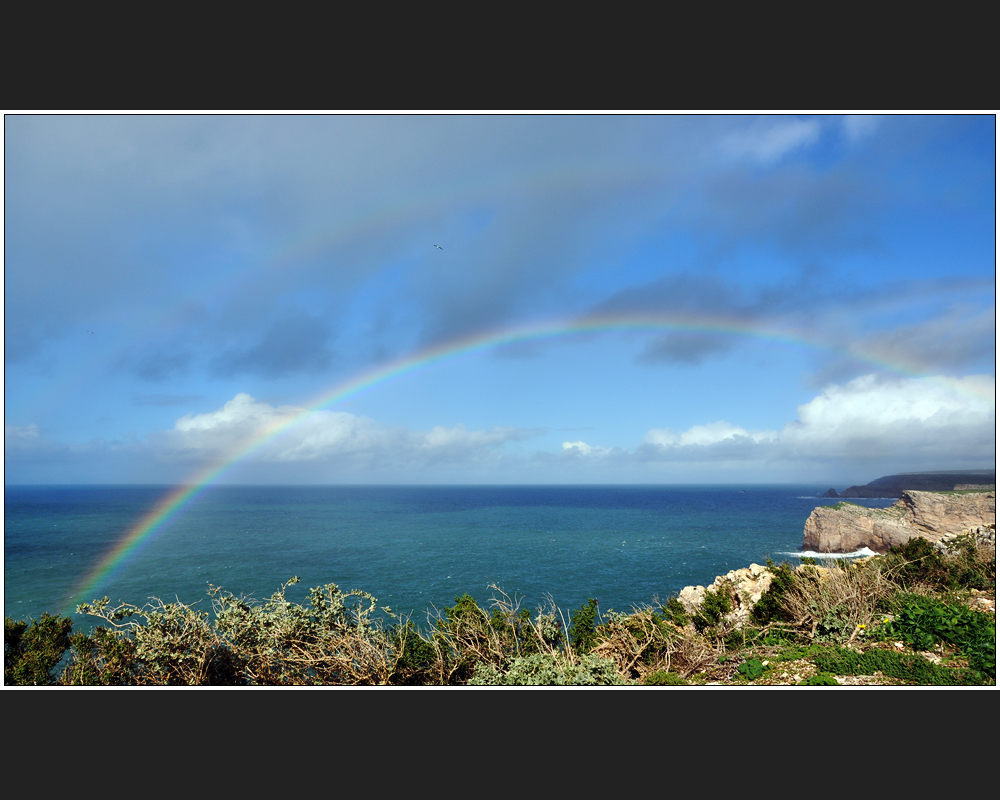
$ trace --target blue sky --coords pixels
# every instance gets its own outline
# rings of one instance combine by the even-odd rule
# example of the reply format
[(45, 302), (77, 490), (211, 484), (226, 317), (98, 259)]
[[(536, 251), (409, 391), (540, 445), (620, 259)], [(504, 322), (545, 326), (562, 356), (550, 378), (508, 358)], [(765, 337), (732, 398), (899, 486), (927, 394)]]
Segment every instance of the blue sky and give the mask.
[[(995, 466), (996, 128), (994, 116), (968, 116), (33, 116), (5, 116), (5, 481), (9, 483), (179, 483), (213, 470), (222, 483), (757, 483), (808, 481), (843, 487), (899, 471)], [(402, 363), (413, 367), (343, 398), (336, 389)]]

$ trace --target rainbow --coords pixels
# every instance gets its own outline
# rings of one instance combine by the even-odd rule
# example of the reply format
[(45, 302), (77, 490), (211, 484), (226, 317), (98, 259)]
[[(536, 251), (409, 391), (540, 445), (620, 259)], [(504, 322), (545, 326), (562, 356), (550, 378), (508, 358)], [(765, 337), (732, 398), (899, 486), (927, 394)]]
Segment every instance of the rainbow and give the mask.
[[(381, 365), (336, 385), (317, 396), (296, 412), (270, 423), (249, 442), (191, 475), (185, 483), (163, 497), (75, 587), (68, 600), (74, 609), (79, 601), (93, 597), (94, 593), (158, 535), (195, 498), (236, 465), (317, 411), (346, 400), (368, 390), (438, 363), (515, 345), (611, 331), (666, 332), (692, 332), (753, 338), (788, 345), (834, 352), (907, 377), (931, 378), (903, 364), (891, 362), (855, 348), (837, 348), (810, 335), (790, 329), (769, 329), (732, 319), (685, 316), (633, 315), (596, 315), (479, 334), (434, 345), (391, 363)], [(995, 397), (941, 383), (950, 390), (962, 392), (977, 400), (995, 403)]]

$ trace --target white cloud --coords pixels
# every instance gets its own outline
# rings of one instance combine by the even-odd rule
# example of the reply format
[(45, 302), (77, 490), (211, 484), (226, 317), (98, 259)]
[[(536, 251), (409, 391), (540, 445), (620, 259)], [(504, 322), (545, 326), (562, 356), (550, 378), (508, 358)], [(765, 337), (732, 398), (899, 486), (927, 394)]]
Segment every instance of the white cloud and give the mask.
[(820, 122), (814, 121), (792, 120), (773, 122), (758, 122), (746, 130), (725, 136), (721, 143), (722, 149), (731, 156), (737, 158), (749, 158), (764, 164), (773, 164), (792, 151), (813, 143), (818, 140), (820, 133)]
[(212, 412), (179, 417), (173, 428), (143, 438), (70, 444), (53, 442), (34, 424), (5, 426), (8, 479), (12, 482), (53, 482), (85, 466), (95, 482), (181, 482), (205, 464), (235, 462), (231, 478), (264, 482), (533, 482), (543, 475), (547, 481), (650, 482), (806, 481), (842, 479), (858, 483), (898, 471), (988, 467), (995, 462), (995, 379), (993, 375), (894, 379), (868, 375), (841, 385), (832, 384), (797, 410), (797, 416), (779, 431), (754, 429), (720, 421), (683, 430), (651, 429), (635, 449), (593, 444), (580, 440), (562, 442), (558, 452), (540, 451), (532, 455), (506, 450), (506, 445), (538, 433), (514, 428), (469, 430), (462, 424), (415, 431), (344, 412), (269, 405), (242, 393)]
[(829, 386), (821, 395), (798, 409), (799, 425), (795, 427), (786, 426), (783, 436), (794, 433), (811, 437), (833, 433), (847, 428), (877, 431), (901, 425), (919, 425), (924, 429), (956, 424), (977, 426), (993, 418), (995, 413), (995, 377), (983, 375), (960, 378), (881, 379), (873, 374), (857, 378), (842, 386)]
[(880, 120), (879, 116), (867, 114), (856, 114), (854, 115), (845, 115), (842, 120), (843, 129), (848, 139), (853, 143), (872, 134), (879, 124)]
[(706, 425), (696, 425), (677, 435), (669, 430), (652, 429), (645, 436), (643, 443), (665, 446), (680, 447), (692, 445), (701, 446), (711, 445), (720, 442), (742, 438), (756, 442), (769, 441), (774, 439), (779, 435), (772, 431), (749, 431), (741, 427), (731, 425), (723, 421)]
[(5, 424), (5, 449), (12, 448), (29, 447), (36, 444), (41, 440), (41, 436), (39, 426), (33, 422), (22, 426)]
[(562, 443), (563, 453), (567, 455), (584, 456), (601, 456), (606, 455), (612, 452), (611, 448), (590, 445), (582, 441), (567, 441)]
[(178, 418), (173, 430), (161, 434), (160, 441), (166, 449), (178, 455), (222, 459), (235, 457), (259, 443), (249, 459), (258, 462), (289, 462), (363, 460), (369, 468), (375, 462), (393, 468), (405, 463), (411, 466), (436, 462), (475, 461), (488, 457), (506, 442), (523, 438), (527, 434), (514, 428), (496, 428), (491, 431), (469, 430), (461, 423), (449, 428), (437, 426), (426, 432), (384, 426), (371, 419), (344, 412), (324, 410), (313, 411), (291, 406), (273, 407), (241, 392), (217, 411)]
[(818, 397), (798, 407), (797, 419), (786, 424), (780, 432), (747, 430), (724, 422), (695, 426), (679, 434), (666, 430), (650, 429), (637, 453), (647, 459), (682, 460), (805, 461), (857, 460), (892, 458), (915, 469), (949, 468), (953, 465), (978, 466), (995, 460), (995, 376), (982, 375), (953, 378), (943, 377), (895, 379), (866, 375), (843, 385), (830, 385)]
[(280, 421), (284, 418), (294, 417), (300, 410), (290, 406), (275, 408), (267, 404), (257, 402), (247, 393), (239, 393), (219, 410), (207, 413), (181, 417), (175, 424), (175, 430), (184, 433), (216, 430), (221, 429), (240, 429), (249, 430)]

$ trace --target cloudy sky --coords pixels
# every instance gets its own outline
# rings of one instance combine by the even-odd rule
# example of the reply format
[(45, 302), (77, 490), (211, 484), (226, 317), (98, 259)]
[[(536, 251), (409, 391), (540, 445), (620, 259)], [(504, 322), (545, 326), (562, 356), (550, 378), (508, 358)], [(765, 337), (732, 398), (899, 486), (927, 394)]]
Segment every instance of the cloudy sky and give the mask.
[(995, 306), (996, 132), (994, 116), (260, 116), (6, 116), (5, 120), (5, 482), (10, 483), (177, 483), (211, 479), (226, 483), (734, 483), (815, 482), (842, 488), (895, 472), (995, 466)]

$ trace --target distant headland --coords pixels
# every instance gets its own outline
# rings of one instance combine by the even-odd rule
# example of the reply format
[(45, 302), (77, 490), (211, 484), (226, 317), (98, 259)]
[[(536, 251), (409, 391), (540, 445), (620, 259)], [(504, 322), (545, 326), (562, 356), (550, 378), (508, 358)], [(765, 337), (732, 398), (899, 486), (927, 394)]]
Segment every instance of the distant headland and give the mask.
[(901, 473), (881, 477), (863, 486), (852, 486), (839, 493), (832, 487), (822, 497), (859, 498), (901, 498), (904, 491), (910, 490), (921, 491), (951, 491), (955, 490), (995, 488), (995, 469), (968, 470)]

